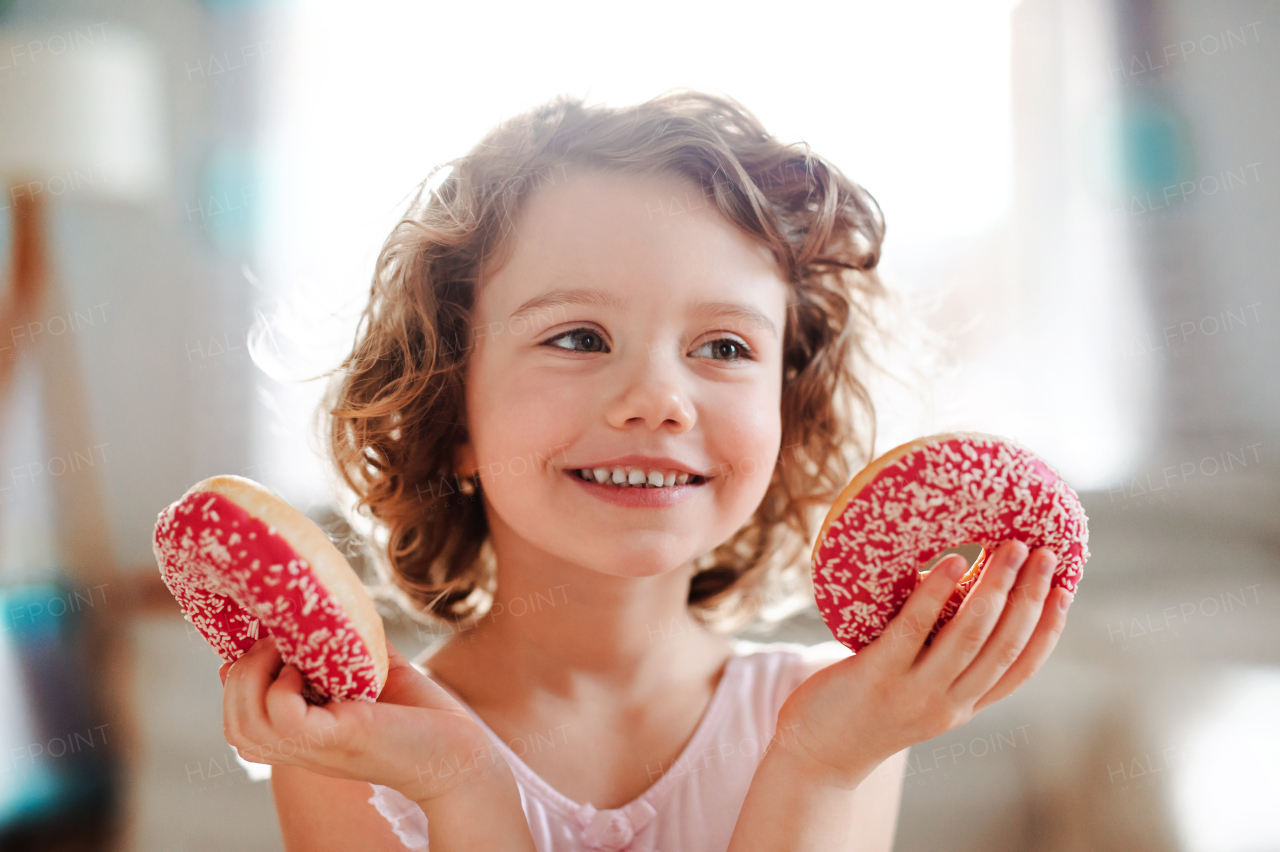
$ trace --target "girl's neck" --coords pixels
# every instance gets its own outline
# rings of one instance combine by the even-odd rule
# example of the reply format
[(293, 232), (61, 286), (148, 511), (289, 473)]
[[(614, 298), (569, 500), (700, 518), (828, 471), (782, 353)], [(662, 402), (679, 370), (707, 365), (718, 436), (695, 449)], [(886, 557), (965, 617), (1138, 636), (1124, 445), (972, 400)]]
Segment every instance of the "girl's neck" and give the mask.
[(453, 635), (430, 656), (427, 665), (471, 704), (530, 700), (536, 696), (569, 702), (607, 702), (619, 705), (642, 705), (673, 683), (705, 678), (708, 671), (717, 671), (732, 652), (732, 641), (701, 626), (688, 612), (687, 599), (692, 563), (653, 577), (619, 577), (594, 570), (537, 559), (502, 560), (500, 554), (494, 605), (475, 627)]

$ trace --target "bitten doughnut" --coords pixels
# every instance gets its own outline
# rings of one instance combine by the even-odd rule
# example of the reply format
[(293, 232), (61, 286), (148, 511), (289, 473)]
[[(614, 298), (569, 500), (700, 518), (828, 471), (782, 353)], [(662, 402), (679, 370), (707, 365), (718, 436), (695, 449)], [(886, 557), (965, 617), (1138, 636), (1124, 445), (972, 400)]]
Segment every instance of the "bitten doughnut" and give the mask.
[(262, 635), (272, 636), (284, 661), (297, 667), (305, 678), (303, 696), (312, 704), (346, 700), (376, 701), (388, 674), (388, 660), (381, 618), (352, 568), (326, 535), (306, 516), (261, 485), (244, 477), (225, 475), (202, 480), (159, 514), (152, 545), (164, 582), (192, 623), (227, 663), (240, 658)]
[(1075, 492), (1032, 452), (1008, 440), (980, 433), (950, 433), (915, 439), (883, 454), (861, 470), (839, 495), (823, 523), (810, 560), (815, 596), (821, 615), (837, 640), (856, 652), (879, 636), (923, 577), (919, 569), (947, 548), (972, 543), (984, 549), (945, 605), (929, 640), (953, 615), (980, 575), (988, 556), (1002, 541), (1018, 539), (1032, 549), (1045, 546), (1059, 557), (1051, 585), (1074, 593), (1088, 555), (1087, 519)]

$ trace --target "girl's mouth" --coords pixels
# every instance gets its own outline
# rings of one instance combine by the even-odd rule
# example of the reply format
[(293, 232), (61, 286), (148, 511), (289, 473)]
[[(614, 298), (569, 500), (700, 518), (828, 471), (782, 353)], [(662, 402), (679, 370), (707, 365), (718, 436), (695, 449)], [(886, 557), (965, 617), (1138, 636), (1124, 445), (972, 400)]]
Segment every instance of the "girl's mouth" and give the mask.
[(620, 468), (616, 470), (563, 469), (563, 473), (591, 495), (616, 505), (643, 508), (662, 508), (684, 502), (693, 496), (713, 478), (690, 474), (678, 474), (673, 471), (644, 471), (637, 469)]
[(585, 481), (617, 488), (667, 488), (679, 485), (700, 485), (707, 481), (706, 477), (694, 474), (658, 469), (649, 471), (629, 466), (618, 466), (613, 468), (579, 469), (568, 471)]

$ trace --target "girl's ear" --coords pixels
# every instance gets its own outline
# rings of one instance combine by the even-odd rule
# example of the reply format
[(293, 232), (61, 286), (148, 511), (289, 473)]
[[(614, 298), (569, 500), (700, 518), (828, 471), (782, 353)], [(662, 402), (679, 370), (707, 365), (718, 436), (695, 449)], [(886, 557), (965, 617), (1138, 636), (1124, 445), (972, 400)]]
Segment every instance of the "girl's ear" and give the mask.
[(454, 455), (455, 461), (455, 475), (459, 483), (459, 487), (464, 494), (474, 494), (478, 486), (478, 466), (476, 462), (476, 455), (472, 446), (469, 441), (456, 447)]
[(457, 476), (465, 478), (471, 476), (477, 472), (478, 468), (475, 451), (472, 444), (468, 441), (457, 446), (454, 452), (454, 469)]

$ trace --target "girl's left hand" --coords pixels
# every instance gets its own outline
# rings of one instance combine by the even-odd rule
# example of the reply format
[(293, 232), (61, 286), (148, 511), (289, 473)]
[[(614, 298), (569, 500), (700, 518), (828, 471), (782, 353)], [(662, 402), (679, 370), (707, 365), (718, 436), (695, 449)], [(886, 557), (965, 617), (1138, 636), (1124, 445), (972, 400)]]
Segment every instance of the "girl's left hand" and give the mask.
[(331, 777), (366, 781), (390, 787), (420, 804), (442, 797), (467, 781), (493, 777), (507, 767), (483, 730), (454, 698), (416, 669), (388, 641), (389, 675), (376, 703), (351, 700), (318, 706), (307, 704), (302, 696), (303, 677), (296, 667), (284, 664), (273, 638), (264, 637), (234, 663), (223, 664), (219, 672), (224, 684), (224, 736), (245, 761), (298, 766)]
[(967, 568), (961, 556), (949, 556), (928, 573), (881, 636), (853, 656), (819, 670), (794, 689), (779, 713), (776, 742), (797, 757), (810, 772), (838, 787), (853, 789), (884, 760), (908, 747), (963, 725), (980, 709), (1008, 695), (1030, 678), (1049, 656), (1063, 628), (1072, 594), (1048, 586), (1058, 558), (1044, 547), (1028, 555), (1026, 545), (1011, 540), (999, 545), (955, 616), (939, 632), (929, 647), (923, 645), (943, 606)]

